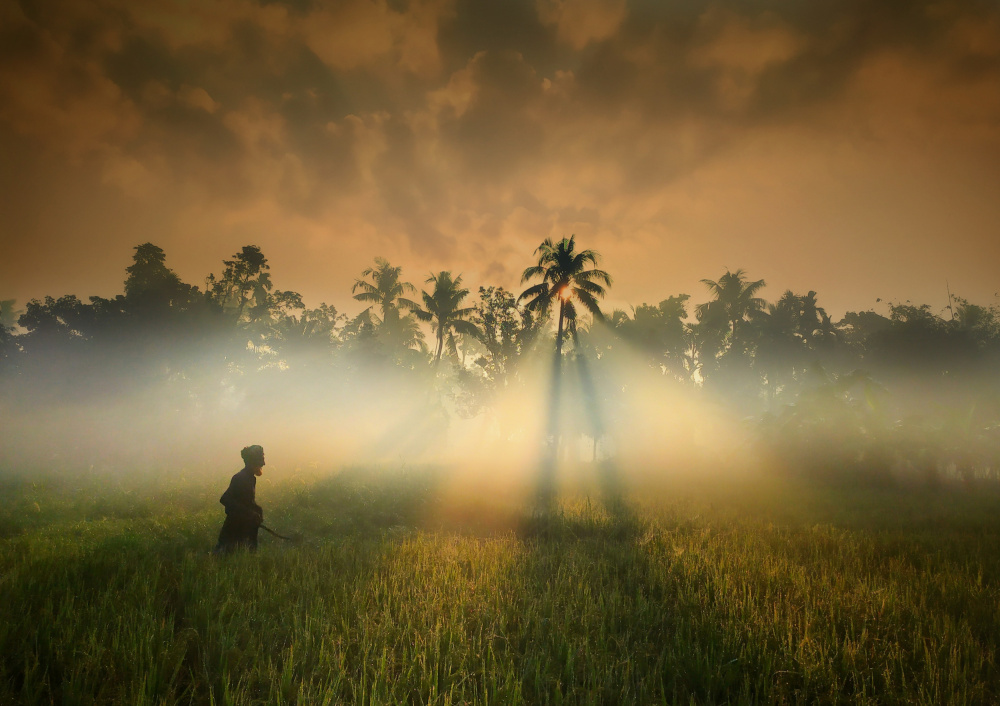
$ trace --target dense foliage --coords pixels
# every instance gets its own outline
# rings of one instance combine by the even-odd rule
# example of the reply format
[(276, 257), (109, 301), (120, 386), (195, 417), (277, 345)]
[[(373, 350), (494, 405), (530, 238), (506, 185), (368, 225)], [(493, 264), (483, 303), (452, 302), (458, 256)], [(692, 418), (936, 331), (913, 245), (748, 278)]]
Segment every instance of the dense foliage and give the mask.
[[(7, 300), (0, 311), (0, 384), (9, 414), (26, 405), (61, 404), (75, 400), (115, 400), (146, 391), (160, 400), (163, 414), (194, 418), (225, 408), (226, 400), (258, 397), (303, 382), (317, 399), (370, 385), (372, 378), (400, 384), (407, 381), (433, 388), (442, 417), (479, 415), (501, 391), (533, 382), (519, 373), (526, 358), (557, 354), (564, 375), (579, 367), (594, 403), (613, 410), (625, 384), (614, 380), (619, 371), (643, 360), (648, 372), (754, 421), (760, 439), (791, 464), (861, 469), (874, 479), (902, 469), (933, 482), (945, 473), (969, 480), (1000, 477), (1000, 308), (977, 305), (955, 296), (941, 312), (907, 302), (886, 304), (883, 311), (848, 312), (837, 322), (818, 304), (817, 292), (784, 293), (772, 303), (759, 296), (765, 283), (737, 270), (706, 281), (705, 302), (692, 305), (689, 293), (605, 314), (598, 305), (612, 281), (593, 250), (576, 250), (574, 238), (541, 243), (522, 280), (529, 285), (519, 296), (498, 286), (479, 286), (477, 297), (449, 270), (431, 274), (422, 293), (405, 279), (402, 269), (380, 257), (354, 281), (352, 293), (366, 308), (352, 318), (325, 304), (308, 309), (297, 292), (274, 289), (268, 260), (257, 246), (247, 246), (223, 263), (221, 275), (209, 275), (203, 289), (183, 282), (166, 264), (165, 252), (150, 242), (137, 246), (120, 296), (84, 301), (73, 295), (29, 301), (20, 312)], [(571, 431), (599, 439), (606, 430), (591, 416)], [(431, 346), (426, 345), (423, 324), (430, 326)]]

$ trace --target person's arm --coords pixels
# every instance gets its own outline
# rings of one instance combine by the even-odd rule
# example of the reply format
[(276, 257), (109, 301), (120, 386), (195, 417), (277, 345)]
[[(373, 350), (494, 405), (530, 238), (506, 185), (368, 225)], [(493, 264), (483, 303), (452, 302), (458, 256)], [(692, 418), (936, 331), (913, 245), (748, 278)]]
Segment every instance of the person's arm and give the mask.
[(252, 487), (243, 487), (238, 483), (238, 479), (234, 479), (230, 486), (219, 501), (226, 507), (227, 514), (231, 514), (245, 520), (262, 523), (263, 512), (252, 499)]

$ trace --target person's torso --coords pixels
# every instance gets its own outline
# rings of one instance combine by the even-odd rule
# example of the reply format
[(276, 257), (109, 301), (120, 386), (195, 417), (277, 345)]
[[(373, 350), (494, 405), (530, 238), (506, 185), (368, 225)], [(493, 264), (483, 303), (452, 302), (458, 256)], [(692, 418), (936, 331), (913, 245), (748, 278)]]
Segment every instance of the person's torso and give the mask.
[(255, 495), (256, 477), (254, 473), (245, 468), (232, 476), (230, 487), (231, 495), (233, 500), (253, 505), (255, 501)]

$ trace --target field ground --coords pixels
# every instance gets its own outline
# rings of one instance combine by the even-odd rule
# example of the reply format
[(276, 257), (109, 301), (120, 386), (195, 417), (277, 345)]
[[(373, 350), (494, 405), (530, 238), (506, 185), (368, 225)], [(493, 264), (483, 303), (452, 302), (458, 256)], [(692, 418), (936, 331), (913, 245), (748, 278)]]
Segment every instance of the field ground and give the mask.
[(49, 704), (516, 703), (1000, 703), (1000, 493), (957, 489), (874, 489), (812, 485), (789, 479), (667, 482), (632, 488), (619, 503), (603, 503), (599, 492), (567, 491), (556, 506), (543, 513), (518, 494), (455, 489), (450, 471), (426, 469), (349, 469), (327, 477), (271, 474), (257, 488), (269, 526), (302, 534), (303, 542), (288, 543), (263, 535), (257, 555), (209, 556), (223, 516), (217, 500), (229, 476), (126, 483), (97, 478), (0, 478), (0, 703)]

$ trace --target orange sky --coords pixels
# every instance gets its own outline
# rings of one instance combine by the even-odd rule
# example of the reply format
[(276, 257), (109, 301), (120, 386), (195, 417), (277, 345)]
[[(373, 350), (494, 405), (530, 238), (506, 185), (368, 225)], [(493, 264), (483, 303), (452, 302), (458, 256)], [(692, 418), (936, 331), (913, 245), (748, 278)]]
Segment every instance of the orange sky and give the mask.
[(468, 284), (516, 285), (540, 240), (575, 233), (582, 246), (597, 249), (616, 280), (607, 308), (660, 300), (682, 291), (706, 299), (700, 280), (740, 266), (768, 282), (766, 298), (815, 289), (831, 314), (907, 299), (944, 307), (946, 286), (980, 304), (994, 304), (1000, 287), (1000, 4), (974, 1), (842, 0), (698, 3), (609, 0), (341, 0), (337, 2), (214, 0), (45, 0), (0, 3), (0, 299), (119, 293), (134, 245), (150, 240), (166, 249), (168, 265), (196, 285), (244, 244), (259, 244), (270, 260), (276, 287), (300, 291), (310, 306), (326, 301), (355, 314), (349, 286), (375, 255), (386, 256), (417, 284), (432, 270), (462, 272)]

